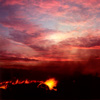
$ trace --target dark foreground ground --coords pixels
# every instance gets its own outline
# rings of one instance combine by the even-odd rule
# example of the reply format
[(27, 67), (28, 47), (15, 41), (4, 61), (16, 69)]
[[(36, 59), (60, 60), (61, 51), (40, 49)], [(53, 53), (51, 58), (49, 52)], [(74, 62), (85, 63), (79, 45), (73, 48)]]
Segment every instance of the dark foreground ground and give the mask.
[(39, 83), (22, 84), (13, 85), (9, 84), (9, 87), (5, 90), (1, 89), (0, 92), (0, 100), (8, 100), (6, 99), (13, 100), (28, 100), (32, 99), (33, 100), (38, 99), (42, 100), (40, 99), (51, 99), (55, 100), (62, 99), (60, 100), (67, 99), (75, 99), (73, 100), (78, 99), (85, 99), (83, 100), (90, 99), (94, 100), (96, 99), (100, 99), (100, 78), (88, 75), (83, 76), (83, 75), (80, 76), (75, 78), (74, 76), (74, 78), (64, 79), (59, 82), (57, 87), (57, 91), (52, 90), (51, 92), (46, 85), (43, 85), (38, 88), (37, 87)]

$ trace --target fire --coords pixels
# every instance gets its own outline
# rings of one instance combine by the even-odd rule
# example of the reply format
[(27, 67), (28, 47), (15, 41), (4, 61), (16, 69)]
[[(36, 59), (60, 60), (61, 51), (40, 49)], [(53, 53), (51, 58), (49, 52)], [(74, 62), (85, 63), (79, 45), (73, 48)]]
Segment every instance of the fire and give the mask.
[(2, 89), (7, 89), (7, 85), (3, 85), (1, 86), (0, 87)]
[(53, 88), (57, 86), (57, 81), (53, 78), (50, 79), (46, 80), (44, 83), (48, 86), (50, 90), (57, 90)]
[(57, 86), (57, 82), (54, 78), (50, 78), (52, 79), (49, 79), (44, 82), (45, 81), (41, 81), (31, 80), (31, 81), (27, 79), (22, 81), (21, 81), (17, 79), (15, 82), (11, 81), (1, 82), (0, 85), (0, 89), (8, 89), (6, 88), (10, 85), (8, 85), (9, 83), (13, 85), (20, 84), (27, 84), (39, 82), (40, 83), (37, 87), (37, 88), (43, 84), (47, 85), (48, 86), (50, 90), (55, 90), (56, 91), (58, 90), (54, 88)]

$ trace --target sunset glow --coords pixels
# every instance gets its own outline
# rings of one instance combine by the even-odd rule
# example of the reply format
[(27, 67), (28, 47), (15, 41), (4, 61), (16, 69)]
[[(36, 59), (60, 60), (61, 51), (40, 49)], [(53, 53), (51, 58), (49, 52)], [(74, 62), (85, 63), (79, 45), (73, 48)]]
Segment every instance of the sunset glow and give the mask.
[[(1, 46), (0, 53), (0, 59), (3, 59), (3, 62), (15, 57), (15, 59), (20, 60), (23, 58), (23, 60), (28, 59), (26, 60), (31, 60), (31, 58), (35, 58), (33, 59), (36, 60), (42, 61), (40, 60), (49, 61), (56, 61), (64, 61), (68, 61), (70, 59), (72, 61), (76, 61), (84, 60), (84, 57), (87, 61), (90, 57), (93, 57), (97, 55), (100, 56), (99, 52), (100, 50), (97, 50), (96, 46), (100, 47), (100, 24), (99, 26), (100, 19), (99, 15), (100, 9), (99, 11), (100, 5), (100, 0), (69, 0), (28, 0), (30, 1), (24, 0), (0, 0), (1, 5), (0, 16), (0, 48)], [(74, 48), (77, 47), (77, 51), (74, 52), (75, 57), (69, 57), (74, 54), (72, 52), (75, 50), (71, 49), (69, 50), (70, 47)], [(92, 48), (94, 49), (89, 49)], [(66, 48), (66, 53), (65, 51)], [(85, 54), (83, 53), (86, 52)]]
[(56, 43), (58, 43), (66, 39), (67, 37), (67, 35), (63, 33), (58, 33), (60, 32), (56, 33), (55, 33), (47, 36), (46, 39), (49, 40), (55, 44)]

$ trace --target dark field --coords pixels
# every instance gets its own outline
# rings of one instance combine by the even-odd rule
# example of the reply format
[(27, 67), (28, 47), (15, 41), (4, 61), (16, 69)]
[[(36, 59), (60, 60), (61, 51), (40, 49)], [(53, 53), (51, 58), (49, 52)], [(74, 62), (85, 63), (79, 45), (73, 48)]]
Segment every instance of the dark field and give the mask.
[[(66, 77), (58, 75), (59, 76), (55, 76), (55, 77), (58, 81), (57, 88), (56, 86), (57, 90), (58, 91), (50, 90), (49, 91), (49, 87), (44, 84), (43, 84), (37, 88), (37, 87), (39, 83), (40, 82), (34, 83), (35, 82), (28, 84), (20, 84), (14, 85), (8, 84), (8, 88), (4, 90), (2, 89), (0, 89), (0, 94), (1, 100), (7, 100), (5, 99), (14, 100), (20, 100), (18, 99), (24, 100), (33, 99), (31, 100), (40, 99), (55, 99), (53, 100), (62, 99), (69, 99), (67, 100), (72, 99), (100, 99), (100, 78), (95, 76), (89, 75), (75, 75)], [(15, 72), (13, 68), (12, 70), (16, 75), (17, 79), (18, 77), (16, 71)], [(42, 78), (43, 77), (45, 76), (42, 74), (44, 73), (40, 73)], [(28, 79), (28, 77), (27, 72), (29, 71), (26, 71), (26, 75)], [(17, 71), (19, 74), (21, 70), (17, 70)], [(9, 74), (6, 73), (6, 75), (8, 75), (8, 79), (10, 74)], [(23, 70), (23, 74), (24, 72), (26, 70)], [(31, 72), (29, 75), (32, 74)], [(42, 79), (44, 80), (46, 78)], [(48, 75), (50, 74), (49, 72)], [(37, 78), (39, 79), (38, 76)], [(5, 69), (1, 69), (3, 70)], [(6, 71), (2, 71), (4, 72)], [(10, 80), (9, 78), (8, 80)], [(11, 69), (10, 70), (11, 72)], [(9, 73), (9, 70), (8, 71)], [(11, 76), (10, 77), (11, 79)]]

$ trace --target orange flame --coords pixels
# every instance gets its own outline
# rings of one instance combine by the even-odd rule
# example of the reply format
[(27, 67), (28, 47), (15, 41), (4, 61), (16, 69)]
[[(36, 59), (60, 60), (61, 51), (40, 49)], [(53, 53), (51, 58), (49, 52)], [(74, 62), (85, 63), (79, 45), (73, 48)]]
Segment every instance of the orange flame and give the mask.
[(9, 83), (13, 85), (20, 84), (24, 84), (22, 83), (27, 84), (39, 82), (40, 83), (37, 87), (37, 89), (40, 85), (44, 84), (48, 86), (50, 90), (54, 90), (57, 91), (57, 89), (53, 88), (57, 86), (57, 82), (54, 78), (50, 78), (52, 79), (49, 79), (44, 82), (45, 81), (41, 81), (31, 80), (31, 81), (26, 79), (26, 80), (21, 81), (17, 79), (15, 82), (11, 81), (1, 82), (0, 85), (0, 89), (8, 89), (6, 88), (10, 85), (8, 85)]
[(1, 86), (0, 87), (2, 89), (7, 89), (7, 85), (3, 85)]
[(53, 78), (46, 80), (44, 83), (48, 86), (50, 90), (53, 90), (58, 91), (53, 87), (56, 87), (58, 82)]

